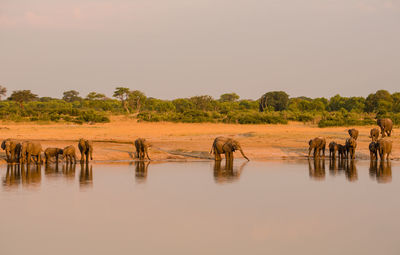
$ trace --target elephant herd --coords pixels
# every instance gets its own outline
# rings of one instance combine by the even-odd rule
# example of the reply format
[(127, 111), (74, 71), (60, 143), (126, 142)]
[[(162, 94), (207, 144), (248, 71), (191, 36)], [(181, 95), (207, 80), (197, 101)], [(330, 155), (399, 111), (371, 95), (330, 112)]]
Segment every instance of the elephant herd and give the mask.
[[(1, 147), (6, 153), (6, 158), (8, 163), (19, 163), (21, 164), (26, 163), (30, 163), (33, 156), (35, 163), (39, 164), (43, 162), (42, 157), (43, 148), (39, 142), (29, 141), (19, 141), (11, 139), (6, 139), (1, 143)], [(51, 158), (55, 158), (57, 164), (59, 159), (60, 154), (67, 162), (76, 163), (76, 157), (75, 148), (72, 144), (63, 149), (59, 148), (47, 148), (44, 151), (45, 163), (47, 164)], [(78, 147), (80, 151), (81, 155), (81, 162), (82, 164), (85, 160), (88, 164), (90, 156), (90, 160), (93, 160), (92, 154), (93, 150), (93, 146), (91, 141), (81, 138), (78, 142)]]
[[(381, 160), (390, 159), (390, 155), (392, 151), (392, 141), (385, 137), (386, 135), (390, 137), (392, 132), (393, 124), (392, 120), (387, 118), (385, 119), (378, 119), (377, 123), (381, 130), (379, 133), (379, 128), (374, 128), (370, 130), (370, 137), (372, 141), (369, 145), (370, 156), (371, 160), (378, 160), (378, 154)], [(359, 133), (359, 131), (355, 129), (349, 129), (348, 132), (350, 137), (346, 139), (345, 144), (340, 144), (334, 141), (331, 141), (328, 146), (329, 150), (329, 157), (335, 159), (337, 152), (339, 159), (348, 159), (349, 157), (354, 160), (355, 156), (355, 151), (357, 147), (357, 140)], [(325, 157), (326, 141), (325, 137), (316, 137), (316, 138), (309, 140), (309, 149), (308, 156), (311, 157), (311, 151), (314, 150), (314, 158), (317, 158), (321, 156)], [(381, 140), (379, 138), (380, 132), (382, 136)]]

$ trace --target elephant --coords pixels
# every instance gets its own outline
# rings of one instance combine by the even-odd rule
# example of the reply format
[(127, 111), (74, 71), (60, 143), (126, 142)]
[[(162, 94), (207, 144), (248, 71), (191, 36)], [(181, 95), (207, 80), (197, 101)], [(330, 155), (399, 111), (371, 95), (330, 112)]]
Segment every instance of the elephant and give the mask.
[(20, 158), (21, 150), (21, 143), (17, 141), (9, 139), (7, 139), (2, 142), (1, 146), (6, 152), (7, 162), (11, 163), (14, 162), (19, 162)]
[(357, 140), (359, 133), (359, 131), (353, 128), (354, 129), (349, 129), (348, 132), (351, 138), (355, 138), (353, 139)]
[(376, 142), (379, 138), (379, 130), (378, 128), (374, 128), (370, 130), (370, 135), (369, 137), (373, 140), (371, 141)]
[(69, 161), (72, 165), (72, 163), (76, 163), (76, 158), (75, 147), (71, 145), (66, 147), (63, 150), (63, 157), (64, 157), (66, 162), (68, 163)]
[(350, 158), (353, 159), (355, 158), (355, 150), (357, 146), (357, 143), (355, 139), (353, 138), (349, 138), (347, 139), (346, 140), (346, 146), (345, 144), (346, 150), (346, 157), (347, 159), (350, 154)]
[(37, 158), (36, 162), (37, 164), (42, 163), (41, 154), (42, 150), (43, 152), (41, 144), (37, 142), (32, 142), (28, 141), (30, 142), (23, 142), (21, 148), (22, 146), (21, 152), (20, 163), (25, 163), (25, 159), (29, 165), (31, 158), (31, 156), (35, 156)]
[(377, 144), (378, 151), (380, 158), (382, 161), (385, 160), (385, 155), (388, 162), (390, 159), (390, 157), (389, 157), (392, 151), (392, 141), (384, 138), (382, 138), (378, 140), (378, 146)]
[(57, 148), (47, 148), (44, 152), (45, 157), (45, 161), (46, 165), (48, 163), (50, 158), (55, 157), (56, 159), (56, 163), (58, 163), (58, 161), (59, 155), (63, 155), (63, 149)]
[(139, 160), (144, 160), (145, 156), (147, 156), (148, 160), (151, 160), (148, 154), (148, 148), (152, 146), (151, 145), (146, 139), (142, 138), (137, 138), (134, 143), (136, 150), (137, 158), (139, 158)]
[(382, 138), (386, 136), (386, 133), (390, 138), (392, 132), (393, 124), (392, 120), (388, 118), (383, 118), (385, 119), (379, 119), (377, 120), (377, 124), (380, 128), (381, 130)]
[(309, 148), (308, 157), (310, 157), (311, 152), (314, 148), (314, 158), (319, 157), (321, 153), (321, 149), (323, 153), (324, 158), (325, 156), (326, 141), (325, 138), (321, 137), (316, 137), (316, 138), (309, 140)]
[(370, 158), (372, 160), (377, 160), (378, 158), (378, 143), (373, 141), (369, 144)]
[(335, 142), (333, 141), (329, 143), (329, 154), (330, 158), (331, 158), (335, 159), (336, 157), (336, 153), (338, 150), (338, 144)]
[(239, 150), (244, 158), (249, 161), (251, 161), (249, 159), (244, 153), (239, 142), (233, 139), (225, 137), (218, 137), (214, 139), (210, 153), (215, 155), (215, 160), (217, 161), (221, 160), (221, 155), (219, 154), (225, 154), (225, 158), (227, 162), (233, 161), (233, 153), (237, 150)]
[(338, 155), (339, 159), (343, 159), (347, 157), (346, 150), (346, 146), (341, 144), (337, 144), (338, 148)]
[(86, 163), (90, 162), (89, 161), (89, 154), (90, 156), (90, 160), (93, 160), (92, 154), (93, 150), (93, 146), (91, 141), (81, 138), (80, 140), (79, 138), (78, 147), (79, 148), (81, 155), (80, 163), (84, 162), (85, 156), (86, 158)]

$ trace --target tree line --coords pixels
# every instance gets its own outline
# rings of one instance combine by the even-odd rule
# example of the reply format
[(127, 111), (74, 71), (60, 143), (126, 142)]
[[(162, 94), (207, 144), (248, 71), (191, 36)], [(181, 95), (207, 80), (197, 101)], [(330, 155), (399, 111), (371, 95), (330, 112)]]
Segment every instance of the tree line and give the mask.
[(40, 97), (29, 90), (14, 90), (6, 99), (7, 89), (0, 85), (0, 119), (14, 121), (44, 121), (84, 123), (91, 122), (110, 122), (110, 115), (118, 115), (125, 114), (140, 121), (148, 121), (155, 122), (160, 121), (183, 122), (214, 122), (248, 124), (285, 124), (289, 121), (297, 121), (314, 123), (322, 127), (331, 126), (364, 125), (374, 124), (377, 117), (390, 117), (396, 124), (400, 123), (400, 93), (390, 93), (385, 90), (380, 90), (365, 97), (343, 97), (338, 95), (328, 98), (291, 97), (283, 91), (275, 91), (264, 93), (258, 100), (242, 99), (235, 93), (229, 93), (223, 94), (217, 99), (207, 95), (195, 96), (188, 98), (180, 98), (172, 100), (163, 100), (146, 96), (143, 92), (123, 87), (116, 87), (111, 98), (101, 93), (91, 92), (85, 97), (81, 97), (79, 91), (71, 90), (63, 92), (62, 98)]

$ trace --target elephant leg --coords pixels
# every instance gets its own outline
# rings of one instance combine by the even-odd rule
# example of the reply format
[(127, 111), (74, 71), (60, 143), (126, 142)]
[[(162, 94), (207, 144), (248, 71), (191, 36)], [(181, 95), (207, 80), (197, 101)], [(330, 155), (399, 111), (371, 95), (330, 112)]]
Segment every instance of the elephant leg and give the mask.
[(84, 154), (86, 154), (86, 163), (90, 162), (89, 161), (89, 151), (88, 151)]
[(38, 163), (41, 164), (42, 162), (41, 154), (40, 151), (37, 157), (38, 159)]
[(312, 151), (312, 147), (309, 147), (308, 157), (310, 157), (311, 151)]
[(146, 148), (145, 152), (148, 159), (149, 160), (151, 160), (148, 154), (148, 150)]
[(80, 162), (83, 163), (84, 161), (84, 152), (82, 149), (81, 153), (81, 157)]
[(92, 154), (93, 150), (91, 149), (89, 150), (90, 156), (90, 160), (93, 160)]
[(31, 158), (31, 153), (28, 153), (27, 156), (27, 163), (30, 164)]
[[(45, 155), (45, 164), (48, 164), (49, 158), (49, 157), (46, 153)], [(57, 162), (58, 164), (58, 159)]]
[(13, 151), (11, 151), (11, 156), (9, 161), (10, 163), (14, 161), (15, 152)]
[(76, 163), (76, 156), (74, 155), (72, 156), (70, 156), (70, 161), (72, 165), (73, 161), (74, 160), (75, 165)]
[(215, 153), (215, 161), (221, 161), (221, 156), (216, 150)]

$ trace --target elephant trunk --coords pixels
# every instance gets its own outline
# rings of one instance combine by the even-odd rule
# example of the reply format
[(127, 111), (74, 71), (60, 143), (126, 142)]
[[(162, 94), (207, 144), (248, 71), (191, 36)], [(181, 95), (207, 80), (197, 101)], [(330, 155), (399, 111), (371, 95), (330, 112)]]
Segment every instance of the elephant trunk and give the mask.
[(246, 157), (242, 149), (241, 148), (239, 149), (243, 157), (249, 161), (250, 161), (248, 157)]

